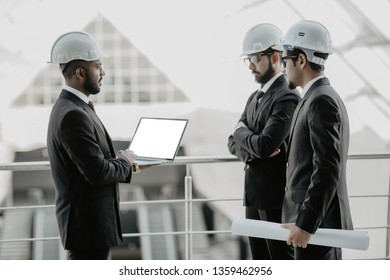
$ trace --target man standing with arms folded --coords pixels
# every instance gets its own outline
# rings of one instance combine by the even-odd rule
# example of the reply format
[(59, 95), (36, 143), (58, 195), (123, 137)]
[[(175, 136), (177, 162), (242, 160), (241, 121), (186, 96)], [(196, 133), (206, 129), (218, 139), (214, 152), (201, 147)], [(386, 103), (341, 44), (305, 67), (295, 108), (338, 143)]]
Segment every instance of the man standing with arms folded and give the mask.
[[(285, 184), (286, 158), (287, 140), (293, 114), (300, 98), (297, 92), (288, 88), (288, 83), (283, 73), (280, 58), (281, 53), (282, 33), (279, 28), (271, 24), (265, 23), (252, 27), (247, 33), (243, 42), (243, 55), (247, 57), (244, 60), (261, 88), (250, 95), (243, 113), (234, 131), (228, 140), (229, 152), (245, 163), (245, 179), (244, 202), (246, 209), (246, 218), (251, 219), (275, 222), (281, 222), (281, 213)], [(290, 258), (287, 252), (288, 248), (285, 242), (250, 237), (249, 241), (253, 259), (286, 259)]]
[(58, 64), (65, 80), (65, 85), (52, 109), (50, 117), (47, 138), (49, 158), (56, 189), (56, 214), (61, 240), (65, 249), (69, 251), (69, 259), (80, 260), (89, 260), (108, 259), (109, 249), (119, 244), (122, 240), (121, 225), (119, 217), (119, 205), (118, 182), (130, 182), (135, 155), (130, 150), (120, 151), (116, 158), (110, 136), (96, 114), (89, 97), (100, 92), (101, 82), (105, 74), (101, 59), (108, 56), (100, 49), (97, 43), (89, 34), (82, 32), (70, 32), (59, 37), (52, 47), (50, 63)]
[(347, 112), (342, 100), (335, 90), (331, 87), (328, 79), (324, 75), (324, 65), (328, 56), (332, 51), (332, 42), (328, 30), (320, 23), (313, 21), (305, 20), (297, 23), (290, 28), (286, 34), (283, 44), (284, 49), (282, 59), (291, 88), (299, 86), (303, 89), (301, 93), (303, 98), (298, 105), (293, 117), (288, 150), (287, 179), (285, 196), (282, 213), (282, 222), (291, 230), (287, 243), (293, 246), (295, 259), (342, 259), (341, 248), (337, 248), (322, 246), (308, 245), (311, 235), (315, 233), (318, 228), (353, 229), (348, 197), (346, 181), (346, 166), (349, 143), (349, 124)]

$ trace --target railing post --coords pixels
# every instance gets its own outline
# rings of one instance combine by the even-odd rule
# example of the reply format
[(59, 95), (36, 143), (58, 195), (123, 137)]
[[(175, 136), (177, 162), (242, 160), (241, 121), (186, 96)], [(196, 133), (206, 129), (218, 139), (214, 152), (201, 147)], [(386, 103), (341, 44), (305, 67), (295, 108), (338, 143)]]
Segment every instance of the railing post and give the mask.
[(390, 259), (390, 174), (389, 177), (389, 189), (388, 194), (389, 194), (388, 199), (388, 203), (387, 220), (386, 239), (386, 259)]
[(185, 241), (185, 259), (188, 260), (192, 259), (192, 178), (190, 172), (190, 167), (188, 163), (186, 166), (185, 187)]

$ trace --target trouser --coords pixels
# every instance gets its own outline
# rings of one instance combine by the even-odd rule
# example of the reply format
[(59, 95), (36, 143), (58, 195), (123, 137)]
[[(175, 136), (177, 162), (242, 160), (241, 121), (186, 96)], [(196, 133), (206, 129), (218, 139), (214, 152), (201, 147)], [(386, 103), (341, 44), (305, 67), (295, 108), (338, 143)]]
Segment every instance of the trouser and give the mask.
[(301, 248), (295, 248), (295, 249), (291, 247), (291, 251), (289, 252), (293, 252), (294, 259), (299, 260), (342, 260), (342, 252), (341, 248), (328, 247), (315, 245), (310, 245), (309, 243), (305, 249)]
[(69, 253), (68, 258), (70, 260), (107, 260), (109, 255), (109, 249), (101, 249), (99, 250), (69, 250), (68, 253)]
[[(267, 260), (271, 259), (276, 260), (289, 260), (293, 259), (289, 250), (291, 250), (285, 241), (281, 241), (268, 239), (257, 238), (253, 237), (249, 237), (249, 242), (253, 260)], [(258, 209), (250, 207), (246, 207), (246, 218), (251, 219), (267, 221), (281, 223), (281, 210), (274, 210), (276, 209), (268, 210)]]

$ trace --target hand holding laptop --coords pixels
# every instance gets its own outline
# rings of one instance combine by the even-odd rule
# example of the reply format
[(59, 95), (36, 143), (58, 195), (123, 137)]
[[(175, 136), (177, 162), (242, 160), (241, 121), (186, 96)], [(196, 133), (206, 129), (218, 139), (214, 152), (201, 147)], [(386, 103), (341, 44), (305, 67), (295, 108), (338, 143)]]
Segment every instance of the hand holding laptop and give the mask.
[(135, 161), (136, 157), (137, 156), (133, 153), (134, 152), (128, 149), (124, 150), (120, 150), (118, 156), (119, 157), (125, 158), (129, 161), (132, 166)]
[(144, 169), (148, 168), (149, 167), (153, 165), (144, 165), (140, 166), (137, 164), (135, 162), (137, 155), (133, 153), (134, 152), (128, 149), (127, 149), (125, 150), (120, 150), (118, 156), (119, 157), (126, 158), (131, 163), (132, 167), (134, 173), (137, 173)]

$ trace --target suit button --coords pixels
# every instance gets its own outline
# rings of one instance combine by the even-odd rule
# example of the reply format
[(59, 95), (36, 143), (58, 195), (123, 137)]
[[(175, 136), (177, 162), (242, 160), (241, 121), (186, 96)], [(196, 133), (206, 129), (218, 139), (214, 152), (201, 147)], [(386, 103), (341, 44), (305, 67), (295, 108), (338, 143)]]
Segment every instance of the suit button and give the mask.
[(286, 186), (284, 189), (286, 193), (288, 189), (288, 188)]
[(289, 163), (287, 161), (286, 166), (287, 167), (289, 167)]

